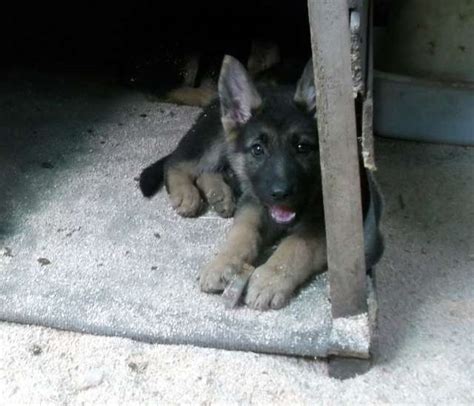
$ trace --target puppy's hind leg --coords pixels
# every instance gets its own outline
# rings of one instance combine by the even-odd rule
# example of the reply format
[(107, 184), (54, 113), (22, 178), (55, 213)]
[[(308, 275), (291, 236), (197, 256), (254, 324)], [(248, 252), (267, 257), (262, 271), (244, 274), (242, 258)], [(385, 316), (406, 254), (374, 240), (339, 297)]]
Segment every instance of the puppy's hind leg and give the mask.
[(172, 206), (178, 214), (184, 217), (194, 217), (198, 215), (202, 206), (202, 200), (198, 189), (194, 184), (196, 178), (197, 166), (195, 162), (191, 161), (184, 161), (182, 162), (171, 162), (166, 169), (166, 186)]
[(230, 217), (234, 214), (235, 206), (233, 192), (229, 185), (225, 182), (222, 173), (211, 173), (207, 172), (202, 174), (196, 179), (196, 184), (206, 198), (208, 202), (220, 216), (225, 218)]

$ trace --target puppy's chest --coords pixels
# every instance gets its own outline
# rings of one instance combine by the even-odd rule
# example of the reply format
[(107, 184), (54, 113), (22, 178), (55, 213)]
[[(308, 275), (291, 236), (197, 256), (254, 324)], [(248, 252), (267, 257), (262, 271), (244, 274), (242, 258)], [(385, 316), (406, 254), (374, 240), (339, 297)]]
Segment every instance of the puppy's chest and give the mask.
[(278, 224), (273, 221), (267, 210), (265, 210), (262, 215), (263, 215), (263, 225), (262, 230), (263, 242), (265, 246), (270, 246), (275, 244), (282, 239), (289, 235), (294, 231), (295, 225), (287, 226)]
[(295, 223), (290, 225), (281, 225), (274, 222), (266, 209), (263, 213), (263, 229), (264, 245), (272, 245), (276, 244), (284, 238), (294, 233), (303, 232), (310, 235), (314, 232), (317, 233), (320, 229), (324, 228), (324, 215), (322, 211), (315, 207), (315, 211), (307, 212)]

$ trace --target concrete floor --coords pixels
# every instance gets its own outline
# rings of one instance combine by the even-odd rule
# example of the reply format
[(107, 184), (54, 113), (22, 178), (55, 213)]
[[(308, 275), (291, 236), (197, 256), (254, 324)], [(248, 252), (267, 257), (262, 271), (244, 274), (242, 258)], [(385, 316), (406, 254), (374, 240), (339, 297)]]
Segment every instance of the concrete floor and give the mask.
[[(387, 240), (386, 253), (377, 270), (379, 310), (379, 330), (374, 367), (364, 375), (342, 382), (328, 377), (325, 361), (198, 348), (190, 346), (152, 345), (121, 338), (103, 337), (0, 322), (0, 404), (157, 404), (379, 404), (383, 403), (452, 404), (474, 404), (474, 323), (474, 272), (474, 215), (472, 202), (474, 197), (474, 149), (378, 140), (379, 179), (386, 198), (386, 209), (383, 229)], [(137, 108), (137, 113), (157, 106), (139, 94), (120, 98), (112, 108)]]

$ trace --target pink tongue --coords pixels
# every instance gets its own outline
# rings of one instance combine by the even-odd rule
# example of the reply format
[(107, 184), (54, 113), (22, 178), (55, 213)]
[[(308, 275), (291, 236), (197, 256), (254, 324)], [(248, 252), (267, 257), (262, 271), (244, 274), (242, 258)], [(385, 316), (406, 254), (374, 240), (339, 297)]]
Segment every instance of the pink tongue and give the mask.
[(270, 209), (270, 213), (272, 218), (278, 223), (284, 224), (287, 223), (291, 222), (295, 217), (296, 213), (282, 206), (271, 206)]

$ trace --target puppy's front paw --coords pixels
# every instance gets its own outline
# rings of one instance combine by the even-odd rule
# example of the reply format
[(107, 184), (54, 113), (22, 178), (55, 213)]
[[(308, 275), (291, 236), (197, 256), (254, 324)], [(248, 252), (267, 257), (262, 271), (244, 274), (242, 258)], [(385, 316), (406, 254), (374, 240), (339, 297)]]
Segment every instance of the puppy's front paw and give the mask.
[(280, 272), (270, 267), (263, 265), (255, 270), (249, 281), (245, 302), (251, 308), (258, 310), (279, 309), (287, 305), (291, 297), (295, 290), (294, 284), (290, 278), (286, 277)]
[(175, 186), (172, 190), (169, 195), (171, 202), (172, 206), (176, 211), (180, 215), (184, 217), (194, 217), (198, 215), (201, 207), (202, 202), (200, 194), (198, 190), (195, 186), (191, 185), (183, 185), (177, 187)]
[(202, 269), (200, 276), (200, 287), (203, 292), (212, 293), (218, 293), (223, 291), (226, 287), (228, 283), (232, 278), (239, 271), (242, 266), (227, 259), (217, 257)]

